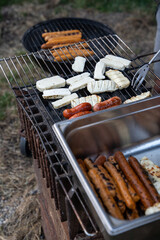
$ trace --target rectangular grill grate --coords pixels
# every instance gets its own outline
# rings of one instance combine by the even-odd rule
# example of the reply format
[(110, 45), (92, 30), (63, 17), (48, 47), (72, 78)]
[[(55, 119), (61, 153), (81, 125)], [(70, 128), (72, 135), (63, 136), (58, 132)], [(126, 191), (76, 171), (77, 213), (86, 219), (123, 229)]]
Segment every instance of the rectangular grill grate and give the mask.
[[(57, 110), (53, 109), (51, 104), (51, 100), (43, 100), (40, 92), (36, 90), (35, 85), (36, 81), (46, 77), (57, 75), (67, 78), (75, 75), (75, 72), (73, 72), (71, 66), (74, 60), (62, 60), (61, 62), (55, 61), (50, 50), (45, 50), (37, 52), (8, 58), (0, 60), (0, 67), (4, 76), (7, 80), (13, 90), (19, 89), (24, 97), (23, 88), (36, 104), (34, 97), (39, 100), (44, 108), (48, 110), (48, 112), (52, 117), (53, 124), (58, 121), (64, 120), (63, 115), (63, 111), (66, 107)], [(132, 50), (116, 35), (110, 35), (108, 36), (97, 38), (87, 41), (88, 46), (94, 53), (94, 55), (86, 57), (86, 64), (85, 71), (90, 72), (92, 78), (96, 63), (103, 57), (108, 54), (112, 54), (126, 58), (132, 60), (132, 64), (130, 70), (128, 69), (123, 72), (131, 82), (131, 80), (137, 68), (139, 68), (144, 62), (141, 57), (137, 58)], [(155, 84), (157, 84), (153, 81), (157, 78), (154, 73), (150, 70), (144, 82), (140, 88), (136, 91), (130, 87), (126, 89), (116, 91), (112, 93), (108, 93), (98, 94), (102, 97), (102, 101), (114, 96), (118, 96), (121, 98), (122, 102), (134, 96), (142, 93), (152, 89)], [(90, 95), (86, 88), (77, 92), (79, 97)], [(77, 43), (69, 46), (79, 49)], [(153, 96), (158, 94), (153, 88)], [(62, 47), (55, 50), (56, 51), (60, 50), (63, 51)], [(18, 95), (15, 93), (16, 97)]]

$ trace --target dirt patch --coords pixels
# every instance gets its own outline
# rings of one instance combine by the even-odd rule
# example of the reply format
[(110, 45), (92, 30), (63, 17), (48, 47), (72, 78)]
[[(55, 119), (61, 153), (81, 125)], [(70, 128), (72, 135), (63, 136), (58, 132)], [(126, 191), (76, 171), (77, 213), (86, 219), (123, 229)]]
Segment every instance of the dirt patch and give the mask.
[[(6, 120), (0, 123), (0, 197), (0, 227), (1, 235), (0, 239), (5, 240), (40, 239), (41, 233), (40, 213), (36, 198), (37, 194), (37, 188), (32, 163), (32, 159), (22, 156), (20, 152), (18, 130), (20, 128), (17, 114), (9, 112)], [(81, 10), (73, 9), (69, 5), (64, 8), (59, 6), (56, 8), (51, 9), (47, 4), (39, 5), (28, 3), (21, 6), (12, 5), (1, 10), (2, 20), (0, 23), (0, 56), (3, 57), (18, 55), (25, 52), (21, 40), (24, 33), (27, 29), (41, 21), (61, 17), (77, 17), (86, 18), (101, 22), (111, 27), (136, 54), (148, 53), (153, 51), (154, 40), (156, 29), (155, 23), (152, 17), (139, 12), (135, 13), (102, 13), (91, 9)]]

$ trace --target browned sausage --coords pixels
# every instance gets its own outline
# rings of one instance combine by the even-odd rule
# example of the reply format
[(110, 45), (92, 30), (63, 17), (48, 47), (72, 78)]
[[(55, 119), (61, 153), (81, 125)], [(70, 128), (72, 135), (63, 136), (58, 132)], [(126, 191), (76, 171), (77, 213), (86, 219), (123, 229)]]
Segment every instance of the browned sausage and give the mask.
[(139, 217), (138, 210), (136, 209), (132, 210), (128, 208), (127, 207), (125, 214), (126, 212), (126, 217), (128, 220), (132, 220)]
[(77, 159), (77, 162), (82, 165), (85, 170), (86, 170), (86, 167), (84, 161), (81, 159)]
[(119, 207), (121, 212), (124, 213), (126, 208), (123, 198), (120, 192), (118, 187), (112, 178), (109, 174), (107, 170), (103, 167), (99, 165), (98, 168), (104, 176), (103, 177), (102, 175), (103, 179), (108, 183), (106, 184), (108, 188), (112, 194), (112, 195), (117, 203), (118, 207)]
[(43, 45), (48, 46), (51, 44), (53, 45), (67, 43), (69, 42), (74, 43), (72, 42), (76, 41), (74, 42), (79, 41), (77, 42), (82, 41), (81, 36), (82, 35), (68, 35), (66, 36), (57, 36), (59, 37), (55, 36), (54, 38), (49, 39), (49, 41), (42, 45), (41, 48), (42, 48), (45, 46)]
[(94, 168), (94, 164), (92, 162), (89, 158), (85, 158), (84, 161), (85, 165), (87, 168), (89, 170), (93, 168)]
[(135, 209), (136, 207), (136, 205), (131, 196), (123, 179), (114, 166), (107, 160), (104, 164), (104, 165), (116, 183), (117, 184), (123, 198), (125, 202), (127, 207), (131, 209)]
[(66, 118), (70, 118), (71, 117), (75, 114), (80, 112), (89, 111), (92, 109), (92, 105), (90, 103), (84, 102), (86, 103), (82, 103), (73, 108), (69, 109), (65, 109), (63, 112), (63, 116)]
[(116, 96), (114, 97), (113, 97), (109, 99), (99, 103), (95, 104), (94, 108), (93, 106), (93, 111), (98, 111), (110, 108), (121, 104), (122, 102), (120, 98)]
[(70, 51), (70, 53), (66, 54), (62, 54), (58, 56), (55, 56), (54, 59), (55, 63), (57, 60), (58, 62), (63, 60), (67, 60), (69, 59), (71, 60), (78, 56), (84, 56), (82, 57), (86, 56), (85, 57), (89, 56), (94, 55), (94, 52), (90, 50), (86, 49), (75, 49), (77, 50), (73, 49), (75, 50)]
[(106, 157), (103, 155), (99, 155), (101, 156), (98, 156), (94, 162), (94, 165), (101, 165), (102, 166), (106, 160)]
[(155, 203), (160, 201), (160, 198), (158, 193), (150, 180), (148, 175), (146, 171), (143, 168), (135, 157), (131, 156), (130, 156), (128, 160), (129, 163), (136, 173), (144, 185), (148, 190), (151, 196), (155, 202)]
[[(89, 47), (88, 43), (87, 42), (84, 42), (76, 44), (76, 46), (72, 45), (72, 49), (74, 50), (77, 49), (81, 49), (82, 48), (83, 49)], [(54, 45), (51, 47), (52, 49), (57, 48), (61, 48), (63, 51), (63, 49), (67, 49), (67, 46), (69, 49), (70, 46), (69, 45), (71, 44), (67, 43), (65, 44), (60, 44)], [(55, 50), (52, 51), (51, 49), (52, 54), (54, 51)]]
[(114, 217), (120, 219), (124, 219), (123, 215), (121, 214), (120, 210), (117, 205), (111, 194), (108, 189), (103, 183), (98, 173), (98, 170), (94, 168), (89, 170), (88, 174), (91, 180), (95, 186), (97, 191), (98, 191), (101, 198), (105, 207), (106, 207), (109, 213)]
[(118, 151), (117, 151), (114, 156), (120, 167), (123, 172), (128, 180), (131, 184), (134, 189), (140, 197), (141, 201), (143, 204), (145, 208), (145, 209), (153, 205), (154, 203), (154, 202), (151, 197), (148, 191), (142, 183), (136, 174), (133, 170), (124, 156), (122, 152)]
[(106, 170), (105, 174), (104, 171), (102, 173), (103, 168), (105, 170), (102, 166), (97, 166), (92, 163), (92, 162), (89, 158), (85, 158), (87, 159), (84, 159), (85, 166), (86, 166), (88, 170), (95, 168), (98, 170), (98, 174), (100, 175), (101, 179), (105, 185), (111, 193), (113, 197), (116, 195), (115, 189), (115, 185), (111, 177)]
[(102, 205), (101, 199), (97, 196), (99, 195), (97, 194), (95, 189), (94, 186), (90, 180), (86, 171), (84, 167), (80, 162), (79, 165), (82, 171), (89, 183), (96, 196)]
[(42, 36), (43, 38), (47, 36), (62, 35), (67, 35), (75, 33), (74, 34), (81, 32), (79, 31), (81, 30), (76, 29), (74, 30), (68, 30), (62, 31), (50, 32), (46, 32), (42, 34)]
[(132, 198), (135, 202), (137, 202), (141, 199), (140, 198), (131, 185), (128, 181), (123, 173), (120, 168), (114, 157), (115, 156), (110, 156), (108, 159), (115, 167), (117, 170), (121, 175), (125, 182), (129, 192)]
[(80, 112), (75, 114), (71, 117), (68, 119), (72, 119), (85, 115), (92, 113), (92, 111), (82, 111), (84, 112)]
[(66, 34), (60, 34), (62, 35), (58, 34), (52, 35), (48, 35), (44, 37), (45, 41), (51, 41), (49, 40), (54, 39), (58, 37), (58, 38), (62, 36), (64, 37), (69, 36), (73, 36), (73, 38), (76, 34), (76, 36), (80, 36), (82, 39), (82, 33), (81, 32), (78, 32), (73, 34), (68, 34), (64, 33)]

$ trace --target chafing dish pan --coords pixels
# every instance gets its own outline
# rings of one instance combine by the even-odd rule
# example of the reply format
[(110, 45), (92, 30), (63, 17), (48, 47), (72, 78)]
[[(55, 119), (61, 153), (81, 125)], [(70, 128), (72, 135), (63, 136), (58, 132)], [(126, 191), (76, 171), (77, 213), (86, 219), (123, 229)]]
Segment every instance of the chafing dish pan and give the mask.
[(87, 204), (105, 239), (112, 239), (149, 240), (147, 239), (157, 240), (160, 235), (160, 230), (159, 226), (160, 222), (160, 213), (156, 213), (148, 216), (143, 216), (133, 220), (118, 220), (109, 215), (101, 205), (91, 189), (76, 160), (76, 158), (83, 157), (83, 158), (101, 153), (112, 154), (117, 150), (122, 151), (126, 157), (132, 154), (139, 160), (144, 156), (146, 156), (156, 164), (160, 166), (160, 97), (155, 97), (148, 100), (140, 101), (142, 102), (117, 107), (111, 110), (106, 110), (76, 119), (73, 121), (69, 120), (57, 123), (53, 127), (57, 137), (71, 166), (71, 173), (74, 178), (75, 186), (80, 189)]

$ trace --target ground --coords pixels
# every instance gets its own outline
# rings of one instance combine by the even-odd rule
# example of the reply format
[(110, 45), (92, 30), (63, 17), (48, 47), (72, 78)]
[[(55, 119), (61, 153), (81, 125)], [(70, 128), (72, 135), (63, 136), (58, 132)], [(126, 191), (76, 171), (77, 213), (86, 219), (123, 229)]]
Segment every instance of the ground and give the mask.
[[(37, 203), (37, 187), (31, 158), (27, 158), (21, 155), (19, 145), (19, 129), (20, 129), (17, 112), (13, 106), (7, 108), (6, 116), (4, 120), (0, 121), (0, 240), (19, 240), (26, 239), (31, 240), (42, 239), (41, 232), (40, 214), (39, 207)], [(148, 53), (153, 51), (154, 41), (156, 31), (155, 16), (151, 16), (141, 12), (134, 11), (131, 13), (119, 12), (113, 13), (104, 13), (89, 9), (77, 10), (68, 5), (64, 8), (60, 6), (52, 8), (45, 4), (38, 5), (29, 3), (20, 6), (16, 5), (5, 7), (1, 9), (0, 32), (0, 58), (17, 55), (24, 53), (26, 52), (21, 42), (22, 37), (25, 31), (33, 25), (46, 20), (61, 17), (78, 17), (87, 18), (98, 21), (110, 26), (123, 40), (136, 54)], [(7, 83), (3, 83), (2, 92), (10, 92), (10, 89)]]

